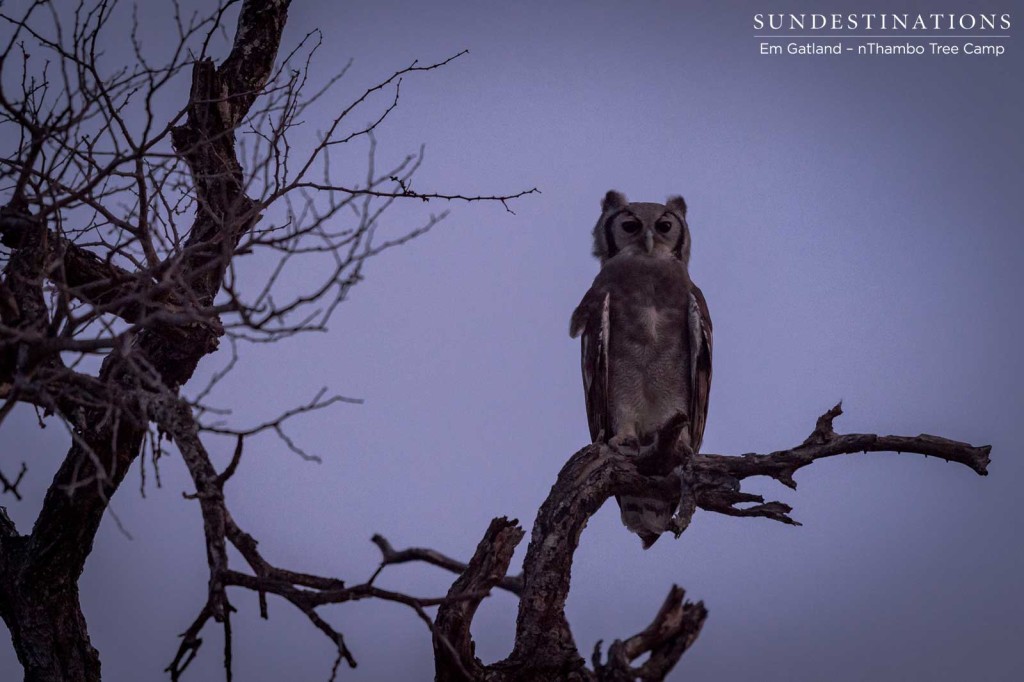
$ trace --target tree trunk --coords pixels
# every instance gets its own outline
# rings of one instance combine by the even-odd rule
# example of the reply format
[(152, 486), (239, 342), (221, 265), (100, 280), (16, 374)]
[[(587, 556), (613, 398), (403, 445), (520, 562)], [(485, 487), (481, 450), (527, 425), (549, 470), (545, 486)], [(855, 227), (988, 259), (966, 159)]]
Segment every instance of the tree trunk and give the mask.
[(24, 569), (24, 554), (25, 538), (9, 538), (3, 538), (4, 569), (0, 581), (0, 615), (9, 628), (16, 653), (24, 669), (26, 682), (97, 682), (101, 679), (99, 654), (90, 642), (85, 619), (81, 610), (77, 583), (72, 580), (46, 583)]

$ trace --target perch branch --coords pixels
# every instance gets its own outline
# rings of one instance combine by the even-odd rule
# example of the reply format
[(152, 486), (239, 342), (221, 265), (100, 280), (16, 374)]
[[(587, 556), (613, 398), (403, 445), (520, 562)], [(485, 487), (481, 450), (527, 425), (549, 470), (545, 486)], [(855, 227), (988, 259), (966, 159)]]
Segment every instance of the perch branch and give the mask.
[[(596, 673), (587, 668), (575, 645), (564, 611), (569, 591), (572, 560), (582, 532), (589, 519), (611, 496), (641, 492), (662, 497), (671, 504), (679, 504), (681, 485), (676, 474), (647, 476), (638, 472), (636, 458), (621, 454), (604, 445), (596, 444), (584, 448), (572, 456), (563, 468), (537, 515), (525, 560), (514, 650), (507, 659), (481, 669), (471, 654), (473, 647), (469, 634), (474, 609), (466, 609), (460, 614), (462, 621), (457, 628), (448, 621), (444, 625), (456, 650), (460, 666), (437, 666), (437, 680), (464, 680), (463, 667), (471, 671), (472, 679), (505, 680), (597, 680)], [(466, 581), (481, 581), (480, 554), (489, 547), (496, 551), (494, 536), (499, 519), (493, 523), (468, 567), (453, 587), (453, 591)], [(505, 574), (493, 571), (504, 563), (487, 564), (490, 577), (484, 585), (495, 586)], [(441, 629), (441, 614), (439, 610), (437, 625)], [(441, 654), (435, 645), (436, 659)]]
[[(864, 451), (916, 452), (963, 464), (981, 475), (987, 474), (990, 446), (977, 447), (928, 434), (914, 437), (865, 434), (836, 435), (832, 422), (842, 412), (839, 404), (820, 417), (811, 435), (797, 447), (764, 455), (729, 456), (663, 452), (643, 457), (626, 456), (600, 443), (585, 447), (568, 460), (539, 511), (524, 563), (516, 637), (512, 654), (506, 660), (484, 667), (472, 656), (473, 644), (468, 638), (474, 609), (463, 609), (457, 626), (446, 623), (462, 665), (475, 680), (506, 681), (525, 679), (541, 681), (572, 679), (598, 681), (663, 680), (698, 635), (708, 613), (702, 603), (685, 602), (683, 590), (674, 586), (652, 624), (639, 634), (609, 646), (607, 663), (601, 663), (600, 647), (594, 650), (592, 670), (587, 668), (576, 647), (564, 611), (569, 589), (573, 556), (587, 521), (612, 496), (642, 492), (678, 508), (675, 530), (679, 533), (686, 529), (694, 502), (702, 509), (737, 516), (762, 516), (793, 524), (789, 506), (740, 491), (740, 480), (752, 476), (768, 476), (795, 488), (794, 471), (821, 458)], [(460, 668), (438, 666), (437, 680), (463, 680), (467, 673)], [(478, 562), (481, 552), (491, 546), (494, 524), (473, 558)], [(407, 559), (429, 561), (432, 550), (419, 549)], [(472, 561), (458, 581), (471, 579), (479, 574)], [(678, 423), (666, 425), (666, 434), (678, 433)], [(650, 656), (636, 668), (632, 663), (648, 652)], [(393, 551), (385, 541), (382, 550), (386, 557)], [(459, 563), (444, 557), (448, 567)], [(659, 442), (676, 442), (671, 438), (659, 438)], [(738, 509), (737, 503), (754, 503)], [(491, 587), (501, 579), (494, 577)]]
[[(917, 453), (961, 464), (981, 475), (987, 475), (991, 446), (976, 446), (933, 435), (903, 436), (867, 434), (836, 434), (832, 423), (842, 412), (841, 402), (819, 417), (812, 432), (805, 441), (796, 447), (767, 454), (752, 453), (739, 456), (704, 454), (695, 456), (693, 463), (694, 487), (698, 505), (706, 510), (734, 516), (762, 516), (793, 525), (800, 525), (789, 516), (790, 506), (780, 502), (765, 502), (761, 496), (741, 492), (739, 482), (743, 479), (754, 476), (768, 476), (791, 488), (796, 489), (795, 471), (820, 459), (840, 455), (873, 452)], [(753, 506), (739, 508), (734, 505), (753, 502)]]

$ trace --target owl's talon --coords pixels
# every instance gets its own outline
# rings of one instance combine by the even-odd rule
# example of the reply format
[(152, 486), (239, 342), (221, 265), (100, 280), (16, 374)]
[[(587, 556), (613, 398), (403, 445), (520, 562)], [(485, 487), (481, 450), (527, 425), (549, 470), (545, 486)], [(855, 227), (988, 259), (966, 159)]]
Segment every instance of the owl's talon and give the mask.
[(640, 455), (640, 443), (638, 438), (634, 435), (623, 435), (621, 436), (615, 436), (608, 441), (610, 447), (620, 454), (627, 455)]
[(659, 448), (659, 439), (658, 434), (654, 434), (652, 437), (638, 446), (638, 454), (642, 455), (646, 457), (652, 453), (657, 452)]

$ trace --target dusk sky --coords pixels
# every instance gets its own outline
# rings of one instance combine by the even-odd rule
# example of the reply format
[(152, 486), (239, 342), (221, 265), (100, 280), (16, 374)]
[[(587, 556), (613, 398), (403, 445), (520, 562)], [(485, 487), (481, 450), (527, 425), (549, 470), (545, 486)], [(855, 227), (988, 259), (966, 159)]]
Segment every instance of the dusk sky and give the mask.
[[(743, 488), (791, 504), (802, 527), (698, 512), (684, 535), (644, 551), (609, 503), (590, 521), (575, 559), (567, 615), (582, 653), (647, 626), (674, 582), (710, 610), (705, 628), (669, 679), (700, 681), (1010, 681), (1024, 675), (1024, 520), (1018, 499), (1024, 475), (1019, 432), (1024, 405), (1021, 202), (1024, 185), (1024, 47), (1017, 35), (1024, 2), (875, 4), (875, 11), (1010, 13), (1003, 56), (761, 56), (752, 20), (755, 12), (869, 12), (872, 3), (623, 1), (294, 2), (281, 51), (315, 28), (324, 35), (312, 72), (320, 81), (355, 59), (339, 88), (305, 116), (309, 139), (366, 87), (417, 60), (428, 63), (470, 50), (445, 68), (404, 79), (399, 107), (377, 133), (382, 161), (427, 147), (414, 189), (465, 194), (511, 193), (536, 186), (542, 193), (501, 205), (407, 202), (386, 213), (380, 235), (396, 234), (449, 207), (452, 215), (427, 235), (372, 261), (326, 332), (266, 346), (241, 345), (239, 366), (212, 396), (242, 428), (310, 399), (321, 387), (366, 401), (299, 418), (290, 434), (323, 463), (305, 462), (271, 436), (253, 440), (226, 492), (229, 508), (273, 563), (358, 583), (372, 574), (380, 559), (371, 534), (468, 559), (493, 516), (517, 517), (527, 530), (563, 463), (589, 440), (576, 341), (567, 336), (569, 316), (597, 272), (590, 239), (602, 195), (614, 187), (636, 202), (685, 195), (693, 243), (690, 272), (706, 295), (714, 325), (714, 371), (703, 451), (724, 454), (767, 452), (800, 444), (820, 414), (842, 399), (838, 432), (929, 433), (993, 447), (989, 477), (921, 455), (858, 454), (817, 463), (798, 472), (796, 492), (771, 481), (747, 480)], [(206, 598), (207, 572), (199, 504), (181, 497), (194, 489), (180, 459), (168, 456), (160, 468), (162, 488), (132, 472), (112, 503), (131, 540), (107, 516), (80, 584), (83, 608), (108, 681), (158, 680)], [(235, 680), (327, 680), (335, 656), (332, 644), (288, 603), (271, 600), (269, 621), (259, 619), (255, 594), (234, 590)], [(431, 634), (408, 608), (369, 601), (323, 609), (360, 662), (339, 680), (432, 680)], [(40, 431), (31, 410), (20, 410), (0, 429), (0, 464), (7, 472), (27, 460), (26, 501), (0, 497), (21, 532), (29, 531), (44, 491), (66, 450), (68, 437), (56, 424)], [(478, 655), (489, 664), (511, 652), (517, 603), (510, 594), (494, 593), (473, 621)], [(444, 595), (455, 576), (425, 564), (386, 568), (380, 585), (422, 596)], [(186, 680), (221, 680), (221, 629), (212, 626)], [(165, 3), (140, 2), (148, 47), (158, 59), (167, 47)], [(0, 680), (20, 679), (20, 669), (7, 636), (0, 638)], [(107, 69), (128, 60), (127, 34), (109, 32)], [(226, 350), (202, 361), (195, 387), (228, 361)], [(392, 95), (385, 93), (352, 122), (372, 121)], [(230, 459), (232, 442), (210, 439), (219, 467)], [(364, 173), (362, 150), (335, 159)], [(526, 539), (512, 562), (520, 571)]]

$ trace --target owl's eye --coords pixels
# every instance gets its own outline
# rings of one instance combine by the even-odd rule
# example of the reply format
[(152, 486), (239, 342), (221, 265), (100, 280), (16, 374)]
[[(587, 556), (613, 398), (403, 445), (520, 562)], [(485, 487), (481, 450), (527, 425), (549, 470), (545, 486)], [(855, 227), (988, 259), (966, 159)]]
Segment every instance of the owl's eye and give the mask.
[(629, 234), (633, 234), (638, 233), (642, 226), (640, 222), (635, 220), (631, 221), (627, 221), (622, 223), (622, 227), (625, 232)]
[(655, 227), (658, 232), (662, 234), (667, 234), (671, 231), (672, 227), (672, 223), (668, 221), (660, 221), (656, 223)]

